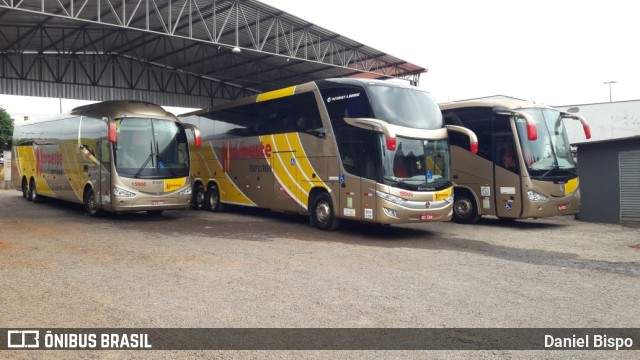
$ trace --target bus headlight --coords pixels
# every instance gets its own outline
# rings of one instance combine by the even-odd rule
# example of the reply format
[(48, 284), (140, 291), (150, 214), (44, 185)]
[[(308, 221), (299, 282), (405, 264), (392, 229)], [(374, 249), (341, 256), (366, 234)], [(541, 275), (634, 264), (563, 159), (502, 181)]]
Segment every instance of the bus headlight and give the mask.
[(190, 195), (192, 194), (192, 190), (191, 186), (188, 186), (188, 187), (184, 189), (180, 192), (179, 191), (179, 195)]
[(386, 215), (392, 218), (398, 219), (398, 215), (396, 211), (396, 210), (383, 207), (383, 211), (384, 211)]
[(382, 199), (386, 200), (395, 204), (399, 204), (400, 205), (404, 203), (405, 201), (404, 199), (393, 195), (376, 190), (376, 195)]
[(136, 194), (130, 191), (122, 189), (122, 188), (116, 186), (116, 187), (113, 188), (113, 194), (118, 197), (132, 197), (136, 196)]
[(529, 200), (536, 202), (547, 202), (548, 200), (549, 199), (545, 196), (538, 193), (534, 191), (529, 190), (527, 193)]
[(580, 198), (581, 198), (580, 190), (578, 189), (576, 189), (573, 194), (574, 197), (579, 199)]

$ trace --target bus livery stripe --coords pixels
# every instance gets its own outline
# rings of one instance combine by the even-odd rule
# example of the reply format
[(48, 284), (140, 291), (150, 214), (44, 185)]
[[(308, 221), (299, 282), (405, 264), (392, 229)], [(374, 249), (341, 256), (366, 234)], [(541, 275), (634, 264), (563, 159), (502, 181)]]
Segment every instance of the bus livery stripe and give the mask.
[[(238, 205), (253, 206), (253, 207), (257, 206), (233, 181), (230, 177), (227, 171), (223, 168), (223, 164), (218, 157), (213, 147), (213, 143), (209, 142), (212, 155), (214, 159), (212, 163), (214, 168), (212, 169), (214, 173), (223, 174), (224, 177), (217, 179), (220, 183), (218, 188), (220, 192), (221, 201)], [(225, 160), (228, 167), (231, 167), (230, 151), (225, 151), (224, 153), (227, 157)], [(230, 147), (229, 142), (225, 142), (225, 146)], [(225, 191), (225, 189), (235, 189), (235, 191)], [(211, 171), (208, 168), (207, 171)]]
[(256, 101), (259, 102), (271, 100), (283, 97), (289, 96), (294, 94), (296, 86), (291, 86), (293, 87), (289, 87), (264, 93), (258, 95)]

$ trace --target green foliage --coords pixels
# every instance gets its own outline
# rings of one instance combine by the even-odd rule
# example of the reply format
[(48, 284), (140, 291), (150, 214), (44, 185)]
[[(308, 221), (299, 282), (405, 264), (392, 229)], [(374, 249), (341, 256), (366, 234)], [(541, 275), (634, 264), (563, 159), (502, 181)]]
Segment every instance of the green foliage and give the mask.
[(0, 150), (9, 150), (11, 147), (11, 143), (13, 132), (14, 127), (13, 120), (4, 108), (0, 105)]

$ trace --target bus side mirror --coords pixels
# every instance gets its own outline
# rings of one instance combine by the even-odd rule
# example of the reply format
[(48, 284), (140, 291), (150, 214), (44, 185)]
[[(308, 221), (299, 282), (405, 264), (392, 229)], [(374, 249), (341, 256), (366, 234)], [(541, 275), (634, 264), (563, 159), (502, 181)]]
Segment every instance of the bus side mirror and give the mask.
[(108, 123), (108, 141), (111, 143), (116, 143), (117, 141), (117, 128), (116, 123), (112, 121)]
[(529, 141), (533, 141), (537, 140), (537, 127), (535, 123), (527, 119), (527, 137)]
[[(586, 139), (590, 139), (591, 137), (591, 132), (590, 127), (585, 118), (578, 114), (574, 113), (561, 113), (562, 117), (564, 117), (574, 119), (580, 121), (583, 127), (583, 129)], [(574, 110), (574, 108), (572, 108), (568, 110)]]
[(194, 138), (194, 143), (195, 147), (200, 147), (202, 144), (202, 140), (201, 133), (198, 127), (192, 124), (189, 124), (183, 123), (184, 128), (189, 129), (192, 131)]
[(585, 134), (586, 139), (590, 139), (591, 138), (591, 134), (590, 127), (588, 123), (585, 122), (581, 125), (583, 125), (583, 129)]
[(535, 120), (528, 114), (524, 113), (520, 113), (514, 112), (512, 115), (516, 117), (520, 117), (525, 119), (526, 121), (526, 126), (527, 138), (529, 141), (533, 141), (537, 140), (538, 137), (537, 132), (537, 126)]
[(470, 145), (470, 152), (473, 154), (477, 154), (479, 146), (477, 137), (475, 133), (471, 130), (465, 127), (458, 126), (454, 125), (446, 125), (446, 127), (447, 131), (451, 131), (461, 133), (469, 137)]

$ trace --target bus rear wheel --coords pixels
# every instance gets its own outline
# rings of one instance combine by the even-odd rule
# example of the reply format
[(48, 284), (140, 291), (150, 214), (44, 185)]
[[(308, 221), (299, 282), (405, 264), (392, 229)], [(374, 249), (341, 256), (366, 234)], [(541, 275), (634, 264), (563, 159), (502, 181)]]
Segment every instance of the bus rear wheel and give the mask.
[(85, 211), (87, 215), (94, 217), (98, 216), (101, 212), (98, 206), (95, 194), (93, 190), (94, 189), (89, 188), (89, 189), (85, 191), (85, 193), (83, 201)]
[(29, 194), (29, 188), (27, 184), (26, 178), (23, 178), (21, 187), (22, 193), (22, 197), (25, 199), (27, 199)]
[(218, 186), (215, 184), (211, 184), (208, 188), (206, 195), (206, 200), (204, 204), (205, 208), (210, 211), (215, 212), (220, 212), (224, 211), (224, 204), (220, 200), (220, 196)]
[(40, 203), (41, 199), (37, 192), (36, 184), (34, 179), (32, 179), (29, 184), (29, 187), (27, 196), (27, 200), (31, 201), (35, 203)]
[(454, 196), (454, 204), (453, 221), (458, 223), (469, 224), (475, 223), (479, 220), (480, 216), (478, 214), (478, 208), (474, 198), (468, 191), (462, 190), (456, 190)]
[(340, 219), (336, 218), (335, 216), (331, 198), (327, 192), (321, 192), (314, 199), (310, 216), (312, 225), (319, 229), (331, 231), (336, 230), (340, 225)]

